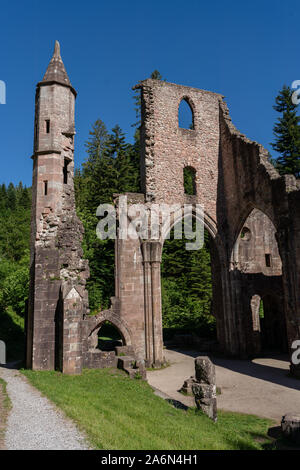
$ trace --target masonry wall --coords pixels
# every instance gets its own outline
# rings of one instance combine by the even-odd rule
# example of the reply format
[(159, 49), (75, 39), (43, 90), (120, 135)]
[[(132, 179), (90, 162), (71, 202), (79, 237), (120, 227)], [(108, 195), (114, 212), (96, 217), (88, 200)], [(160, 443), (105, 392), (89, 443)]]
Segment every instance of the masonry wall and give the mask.
[[(282, 257), (286, 258), (286, 251), (279, 239), (278, 224), (278, 213), (283, 210), (287, 198), (287, 189), (281, 177), (267, 160), (267, 152), (258, 144), (249, 140), (235, 129), (231, 122), (227, 108), (221, 95), (154, 80), (147, 80), (137, 85), (141, 90), (143, 123), (141, 128), (142, 144), (141, 162), (143, 185), (146, 200), (149, 205), (159, 203), (178, 204), (182, 207), (184, 203), (201, 204), (205, 209), (204, 222), (212, 237), (214, 250), (214, 302), (217, 319), (219, 340), (224, 351), (242, 356), (256, 353), (250, 298), (258, 291), (263, 295), (275, 289), (279, 297), (278, 304), (284, 323), (286, 319), (287, 304), (283, 297), (283, 286), (286, 282), (282, 277)], [(194, 130), (178, 128), (178, 108), (182, 99), (186, 100), (192, 108), (194, 119)], [(192, 197), (185, 195), (183, 185), (183, 169), (187, 165), (196, 170), (196, 194)], [(263, 212), (254, 211), (249, 221), (254, 238), (249, 244), (237, 242), (246, 219), (255, 207)], [(270, 267), (266, 266), (266, 255), (270, 255)], [(287, 272), (283, 266), (284, 277)]]

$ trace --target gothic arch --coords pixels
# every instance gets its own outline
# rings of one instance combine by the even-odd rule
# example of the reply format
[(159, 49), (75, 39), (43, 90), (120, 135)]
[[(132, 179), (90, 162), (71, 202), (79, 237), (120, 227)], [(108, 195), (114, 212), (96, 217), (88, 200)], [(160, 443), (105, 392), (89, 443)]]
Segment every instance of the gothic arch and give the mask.
[[(204, 222), (204, 228), (207, 229), (211, 237), (215, 239), (217, 235), (217, 225), (214, 219), (205, 211), (203, 211), (203, 217), (198, 212), (198, 215), (196, 211), (194, 206), (192, 209), (192, 216), (197, 219), (198, 219), (200, 223)], [(173, 229), (175, 225), (190, 214), (183, 215), (184, 206), (181, 206), (179, 210), (172, 213), (171, 215), (170, 226), (166, 223), (162, 226), (161, 233), (161, 239), (160, 239), (162, 246), (169, 232)]]
[(195, 122), (195, 113), (196, 109), (195, 105), (193, 101), (189, 96), (185, 95), (180, 98), (177, 109), (177, 118), (178, 128), (182, 129), (186, 129), (185, 128), (180, 126), (179, 117), (180, 105), (181, 107), (182, 102), (186, 102), (190, 109), (192, 118), (192, 128), (188, 130), (194, 130), (196, 129)]
[(276, 223), (273, 216), (274, 215), (251, 203), (248, 203), (242, 212), (237, 226), (233, 233), (233, 242), (231, 252), (231, 266), (237, 266), (239, 256), (238, 252), (240, 244), (240, 236), (243, 229), (248, 219), (255, 210), (259, 211), (263, 214), (269, 219), (272, 224), (274, 228), (274, 232), (276, 235)]
[(132, 344), (132, 339), (131, 341), (132, 336), (131, 332), (126, 322), (122, 319), (114, 312), (110, 310), (106, 310), (101, 312), (93, 317), (93, 326), (90, 331), (88, 335), (88, 339), (89, 349), (93, 349), (97, 346), (98, 342), (98, 332), (102, 325), (105, 321), (109, 321), (119, 332), (124, 341), (127, 346)]

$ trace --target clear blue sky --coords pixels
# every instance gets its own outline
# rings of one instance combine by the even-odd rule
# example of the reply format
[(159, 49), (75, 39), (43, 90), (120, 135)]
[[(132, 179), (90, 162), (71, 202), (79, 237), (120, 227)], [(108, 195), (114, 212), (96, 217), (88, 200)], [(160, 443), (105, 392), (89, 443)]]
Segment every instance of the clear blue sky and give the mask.
[(84, 144), (92, 124), (97, 118), (101, 118), (109, 129), (118, 123), (131, 141), (133, 133), (131, 126), (135, 119), (131, 88), (137, 81), (148, 77), (155, 68), (169, 81), (225, 94), (234, 124), (249, 137), (260, 142), (269, 149), (273, 138), (272, 129), (276, 115), (272, 108), (276, 94), (282, 86), (300, 78), (299, 52), (300, 44), (300, 6), (295, 1), (271, 0), (234, 1), (170, 0), (145, 0), (25, 1), (13, 1), (1, 3), (0, 39), (1, 43), (0, 80), (5, 80), (7, 87), (7, 105), (0, 105), (0, 152), (1, 158), (0, 183), (20, 182), (31, 185), (34, 106), (35, 85), (42, 78), (52, 54), (55, 39), (60, 40), (62, 56), (71, 81), (78, 92), (76, 111), (76, 151), (75, 156), (77, 167), (85, 158)]

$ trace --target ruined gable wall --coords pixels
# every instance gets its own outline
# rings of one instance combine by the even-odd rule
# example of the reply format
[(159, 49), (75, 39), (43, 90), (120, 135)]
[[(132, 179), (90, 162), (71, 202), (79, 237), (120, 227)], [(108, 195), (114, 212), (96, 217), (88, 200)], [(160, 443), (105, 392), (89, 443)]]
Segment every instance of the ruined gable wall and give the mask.
[[(196, 202), (204, 205), (205, 211), (216, 221), (216, 199), (218, 179), (219, 133), (219, 95), (201, 90), (149, 79), (141, 83), (143, 120), (141, 135), (145, 145), (142, 163), (144, 178), (144, 189), (147, 201), (170, 204), (175, 203), (184, 204), (186, 200), (183, 185), (183, 168), (188, 165), (196, 169)], [(193, 111), (194, 117), (194, 130), (184, 129), (178, 127), (178, 109), (182, 98), (186, 98)]]

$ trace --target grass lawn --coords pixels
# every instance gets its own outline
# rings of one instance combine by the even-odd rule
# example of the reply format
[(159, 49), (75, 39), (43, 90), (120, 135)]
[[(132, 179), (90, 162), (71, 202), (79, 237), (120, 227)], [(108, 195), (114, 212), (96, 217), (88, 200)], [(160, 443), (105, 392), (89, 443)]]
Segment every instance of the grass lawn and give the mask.
[(82, 376), (69, 376), (56, 372), (23, 370), (24, 375), (28, 378), (31, 383), (56, 404), (71, 418), (78, 424), (79, 428), (86, 433), (92, 446), (97, 449), (142, 450), (244, 449), (263, 449), (270, 446), (270, 442), (266, 436), (267, 430), (273, 423), (269, 420), (243, 414), (219, 412), (216, 425), (204, 415), (193, 409), (187, 411), (176, 409), (164, 400), (154, 395), (153, 391), (147, 383), (140, 380), (129, 379), (123, 372), (113, 369), (102, 369), (100, 370), (84, 370)]
[(6, 424), (8, 413), (11, 407), (11, 403), (6, 391), (6, 382), (2, 379), (0, 377), (0, 450), (4, 448), (4, 440)]

